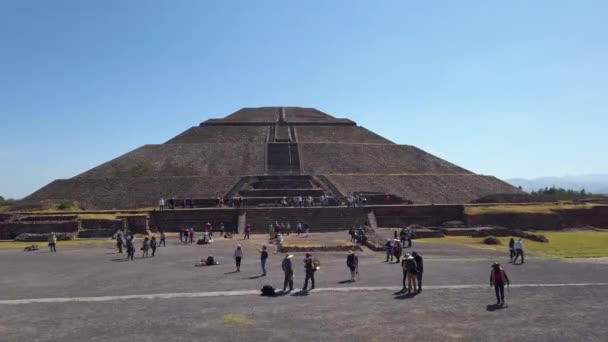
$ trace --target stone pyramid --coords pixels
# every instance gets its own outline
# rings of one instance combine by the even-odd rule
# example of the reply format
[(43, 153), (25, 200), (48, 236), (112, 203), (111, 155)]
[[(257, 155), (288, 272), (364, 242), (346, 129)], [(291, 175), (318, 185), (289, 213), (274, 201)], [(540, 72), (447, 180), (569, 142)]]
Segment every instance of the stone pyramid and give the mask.
[(56, 180), (30, 195), (23, 201), (32, 203), (48, 200), (76, 200), (85, 209), (121, 209), (154, 207), (160, 197), (193, 198), (199, 203), (206, 203), (219, 196), (230, 196), (237, 193), (252, 199), (249, 204), (273, 203), (277, 198), (299, 194), (319, 195), (325, 193), (337, 198), (357, 193), (378, 194), (391, 194), (407, 203), (434, 204), (466, 203), (486, 195), (520, 193), (518, 189), (494, 177), (475, 174), (410, 145), (398, 145), (358, 125), (349, 119), (337, 118), (313, 108), (289, 107), (262, 107), (258, 108), (244, 108), (222, 119), (210, 119), (181, 133), (163, 144), (145, 145), (69, 179)]

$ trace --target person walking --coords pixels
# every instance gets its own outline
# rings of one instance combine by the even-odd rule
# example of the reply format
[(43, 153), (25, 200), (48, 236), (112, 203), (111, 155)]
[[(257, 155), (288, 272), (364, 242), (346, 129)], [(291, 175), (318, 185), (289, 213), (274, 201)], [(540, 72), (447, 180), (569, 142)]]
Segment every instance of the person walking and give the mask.
[(495, 262), (492, 266), (490, 277), (490, 286), (494, 288), (497, 301), (497, 305), (504, 306), (505, 304), (504, 294), (504, 290), (505, 282), (509, 287), (510, 282), (508, 277), (505, 271), (501, 268), (499, 263)]
[(524, 262), (523, 242), (521, 238), (520, 238), (514, 243), (515, 252), (515, 256), (513, 260), (513, 264), (515, 264), (517, 263), (517, 259), (521, 256), (521, 264), (525, 263)]
[(190, 228), (188, 232), (188, 237), (191, 245), (192, 244), (194, 243), (194, 229), (192, 228)]
[(234, 257), (236, 264), (236, 272), (240, 272), (241, 260), (242, 262), (243, 255), (243, 251), (240, 244), (238, 244), (236, 248), (234, 253)]
[(56, 247), (57, 237), (54, 232), (51, 232), (48, 238), (48, 245), (50, 249), (50, 252), (56, 253)]
[(262, 250), (260, 252), (260, 258), (262, 274), (261, 276), (265, 276), (267, 275), (266, 266), (267, 260), (269, 255), (267, 251), (267, 246), (263, 245), (262, 248)]
[(509, 241), (509, 253), (510, 257), (509, 259), (509, 263), (512, 263), (515, 256), (515, 249), (514, 244), (515, 246), (515, 242), (514, 238), (511, 238)]
[(350, 271), (351, 277), (350, 281), (355, 283), (355, 275), (358, 275), (358, 257), (351, 249), (348, 254), (346, 262), (346, 264)]
[(114, 237), (116, 240), (116, 246), (120, 254), (122, 252), (124, 242), (123, 239), (123, 235), (122, 230), (118, 229), (114, 236)]
[(305, 291), (307, 290), (309, 279), (311, 282), (311, 289), (312, 291), (315, 287), (315, 281), (314, 274), (316, 270), (316, 269), (312, 255), (308, 252), (304, 260), (305, 274), (305, 280), (304, 285), (302, 290)]
[(408, 228), (406, 232), (406, 237), (408, 244), (407, 248), (411, 248), (412, 246), (413, 230)]
[(135, 249), (133, 241), (133, 237), (132, 235), (128, 235), (126, 238), (127, 257), (127, 260), (133, 260), (135, 251)]
[(288, 285), (289, 287), (289, 291), (293, 291), (293, 267), (291, 259), (294, 255), (287, 253), (284, 258), (282, 262), (282, 269), (284, 273), (284, 283), (283, 292), (285, 292), (287, 288)]
[(417, 265), (416, 272), (417, 270), (416, 276), (418, 284), (418, 291), (416, 292), (421, 292), (422, 283), (423, 271), (423, 259), (418, 253), (414, 251), (412, 254), (413, 257), (416, 262), (416, 267)]
[(152, 257), (156, 256), (155, 255), (155, 253), (157, 246), (157, 241), (154, 235), (151, 239), (150, 243), (150, 247), (152, 251)]
[(160, 235), (159, 248), (162, 244), (163, 247), (166, 247), (166, 236), (164, 231), (162, 230), (160, 231)]
[(399, 235), (400, 241), (401, 244), (403, 248), (405, 248), (406, 236), (407, 234), (405, 228), (402, 228)]
[(141, 247), (142, 253), (142, 258), (148, 257), (149, 250), (150, 246), (149, 238), (147, 236), (142, 243), (142, 249)]
[(244, 236), (244, 239), (250, 239), (250, 236), (251, 226), (248, 222), (248, 224), (246, 224), (244, 234), (245, 232)]

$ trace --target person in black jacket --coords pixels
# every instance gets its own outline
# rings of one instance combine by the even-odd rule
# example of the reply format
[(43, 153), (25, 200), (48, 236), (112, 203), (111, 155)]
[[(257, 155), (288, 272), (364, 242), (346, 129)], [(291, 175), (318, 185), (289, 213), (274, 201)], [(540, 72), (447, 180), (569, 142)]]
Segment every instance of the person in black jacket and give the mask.
[(349, 251), (346, 262), (347, 266), (348, 267), (350, 271), (351, 277), (350, 281), (355, 283), (355, 275), (358, 274), (358, 257), (353, 251)]
[(413, 257), (416, 262), (417, 267), (417, 271), (416, 275), (418, 284), (418, 289), (417, 293), (421, 291), (422, 284), (423, 270), (423, 259), (418, 253), (414, 251), (412, 254)]

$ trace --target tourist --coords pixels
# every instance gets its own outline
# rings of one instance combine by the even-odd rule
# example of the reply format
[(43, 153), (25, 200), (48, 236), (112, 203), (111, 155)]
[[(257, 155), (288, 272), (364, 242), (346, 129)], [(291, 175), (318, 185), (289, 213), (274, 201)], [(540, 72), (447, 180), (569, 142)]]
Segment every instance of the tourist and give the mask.
[(127, 260), (133, 260), (135, 251), (135, 248), (133, 243), (133, 239), (134, 239), (133, 235), (128, 235), (126, 238), (127, 258)]
[(208, 221), (206, 224), (206, 231), (209, 232), (209, 235), (212, 239), (213, 229), (212, 224)]
[(164, 231), (162, 229), (160, 232), (160, 237), (159, 246), (167, 247), (166, 246), (166, 236)]
[(505, 271), (501, 268), (499, 263), (495, 262), (492, 266), (490, 277), (490, 286), (495, 288), (495, 293), (497, 301), (497, 305), (505, 306), (504, 291), (505, 281), (508, 286), (510, 283), (509, 279)]
[(387, 241), (385, 244), (386, 256), (386, 260), (387, 264), (389, 261), (389, 257), (391, 262), (393, 261), (393, 242), (391, 239), (387, 239)]
[[(399, 235), (400, 241), (400, 242), (405, 249), (405, 244), (407, 237), (406, 229), (404, 228), (402, 228)], [(396, 240), (396, 237), (395, 238)]]
[(351, 249), (348, 254), (346, 262), (347, 266), (348, 267), (350, 271), (351, 277), (350, 281), (355, 283), (355, 274), (359, 275), (358, 274), (358, 257)]
[(155, 253), (157, 246), (157, 241), (154, 235), (151, 239), (150, 243), (150, 247), (152, 251), (152, 257), (156, 256), (155, 255)]
[(162, 210), (160, 211), (164, 210), (165, 204), (165, 202), (163, 198), (161, 197), (158, 204), (159, 204), (159, 210)]
[(512, 263), (516, 253), (515, 254), (515, 249), (514, 244), (515, 246), (515, 242), (514, 238), (510, 238), (509, 243), (509, 253), (510, 257), (509, 259), (509, 263)]
[(521, 256), (521, 264), (525, 263), (524, 262), (523, 242), (521, 238), (520, 238), (514, 243), (515, 252), (515, 256), (513, 260), (513, 264), (516, 264), (517, 259)]
[(266, 264), (269, 254), (268, 256), (267, 248), (264, 244), (261, 251), (258, 252), (260, 252), (260, 256), (262, 275), (260, 276), (266, 276), (267, 272), (266, 271)]
[(288, 285), (289, 285), (289, 291), (293, 291), (293, 268), (292, 264), (291, 259), (294, 255), (287, 253), (284, 258), (282, 262), (282, 269), (284, 273), (284, 283), (283, 292), (285, 292)]
[(413, 257), (406, 253), (402, 262), (402, 266), (405, 270), (406, 275), (407, 279), (407, 292), (412, 294), (412, 290), (416, 291), (417, 269), (417, 265), (415, 260)]
[(403, 248), (399, 241), (399, 240), (394, 239), (393, 242), (393, 251), (392, 249), (393, 255), (396, 259), (396, 263), (400, 263), (400, 259), (403, 253)]
[(50, 252), (56, 252), (56, 247), (57, 237), (54, 232), (51, 232), (48, 238), (48, 245), (50, 249)]
[(142, 254), (142, 258), (147, 257), (148, 257), (148, 253), (150, 246), (149, 238), (147, 236), (143, 241), (141, 250), (143, 251)]
[(315, 287), (315, 283), (314, 274), (316, 270), (312, 256), (310, 253), (306, 253), (305, 260), (304, 258), (305, 276), (305, 281), (302, 290), (305, 291), (307, 290), (309, 279), (311, 282), (311, 289), (312, 291)]
[(394, 239), (398, 239), (398, 232), (395, 228), (393, 236)]
[(298, 222), (296, 228), (297, 226), (297, 234), (299, 237), (302, 233), (302, 223), (300, 222)]
[(243, 256), (243, 252), (240, 244), (238, 244), (236, 248), (234, 253), (234, 257), (236, 264), (236, 272), (240, 272), (241, 261), (242, 261)]
[(119, 253), (122, 253), (122, 248), (124, 243), (123, 239), (123, 235), (122, 230), (118, 229), (114, 236), (114, 237), (116, 240), (116, 246), (118, 249)]
[(422, 283), (423, 271), (423, 259), (418, 253), (414, 251), (412, 254), (413, 257), (416, 262), (417, 269), (415, 270), (417, 271), (416, 276), (418, 284), (418, 292), (421, 292)]
[(406, 231), (406, 236), (408, 244), (407, 248), (411, 248), (412, 247), (413, 229), (409, 229), (409, 227)]
[(244, 234), (244, 239), (250, 239), (251, 226), (248, 222), (248, 224), (246, 224)]
[(355, 232), (354, 227), (352, 228), (350, 228), (348, 232), (351, 237), (351, 242), (354, 242), (355, 240)]

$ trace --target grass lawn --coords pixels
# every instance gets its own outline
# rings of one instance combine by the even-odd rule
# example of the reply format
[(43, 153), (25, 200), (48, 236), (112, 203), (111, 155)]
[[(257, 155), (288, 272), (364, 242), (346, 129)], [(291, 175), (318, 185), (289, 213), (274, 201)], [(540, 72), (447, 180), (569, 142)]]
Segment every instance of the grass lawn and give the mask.
[[(61, 246), (70, 246), (91, 245), (115, 244), (114, 240), (107, 238), (97, 238), (93, 239), (83, 239), (64, 241), (57, 241), (57, 247), (61, 249)], [(41, 250), (47, 248), (47, 242), (39, 241), (41, 242), (32, 242), (10, 241), (0, 241), (0, 249), (5, 248), (22, 248), (36, 244), (38, 245)]]
[(540, 204), (528, 204), (524, 205), (510, 204), (490, 205), (484, 206), (465, 206), (465, 214), (470, 215), (497, 214), (498, 213), (527, 213), (550, 214), (554, 213), (554, 210), (577, 209), (590, 209), (597, 205), (588, 203), (582, 204), (578, 204), (564, 203), (560, 204), (550, 203), (544, 203)]
[[(597, 231), (575, 230), (573, 231), (565, 231), (539, 232), (549, 238), (549, 243), (540, 243), (524, 239), (524, 250), (530, 252), (534, 252), (554, 257), (575, 258), (598, 257), (608, 257), (608, 231), (603, 232)], [(502, 245), (487, 245), (482, 243), (483, 238), (474, 238), (463, 236), (447, 236), (443, 238), (430, 238), (416, 240), (421, 242), (440, 243), (462, 245), (475, 248), (488, 249), (502, 251), (507, 251), (510, 237), (500, 237)]]

